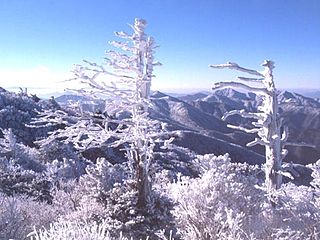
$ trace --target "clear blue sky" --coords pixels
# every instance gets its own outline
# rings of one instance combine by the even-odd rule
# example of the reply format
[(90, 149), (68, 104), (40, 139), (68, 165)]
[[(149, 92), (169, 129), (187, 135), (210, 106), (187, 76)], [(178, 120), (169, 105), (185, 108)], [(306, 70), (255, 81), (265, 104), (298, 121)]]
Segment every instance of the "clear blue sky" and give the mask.
[(155, 69), (156, 77), (153, 84), (153, 89), (175, 89), (180, 88), (211, 89), (212, 83), (219, 80), (231, 80), (234, 75), (230, 71), (209, 69), (208, 65), (232, 61), (246, 67), (259, 69), (259, 64), (265, 59), (270, 59), (276, 62), (275, 77), (278, 88), (320, 88), (320, 0), (175, 0), (31, 0), (0, 0), (0, 86), (8, 87), (19, 86), (33, 88), (51, 88), (53, 82), (66, 78), (73, 65), (85, 59), (102, 62), (105, 50), (109, 48), (107, 41), (115, 40), (114, 31), (131, 31), (126, 23), (132, 23), (135, 17), (145, 18), (149, 24), (146, 32), (153, 36), (160, 46), (155, 56), (164, 66)]

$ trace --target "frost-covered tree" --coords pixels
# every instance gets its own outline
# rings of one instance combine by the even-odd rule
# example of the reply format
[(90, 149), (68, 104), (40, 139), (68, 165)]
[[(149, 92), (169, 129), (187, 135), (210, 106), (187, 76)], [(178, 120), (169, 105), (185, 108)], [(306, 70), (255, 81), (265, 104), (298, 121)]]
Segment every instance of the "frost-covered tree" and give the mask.
[(299, 144), (288, 142), (288, 128), (283, 125), (283, 121), (280, 117), (279, 113), (279, 109), (277, 96), (278, 92), (275, 86), (273, 72), (274, 66), (274, 62), (269, 60), (265, 60), (262, 65), (264, 68), (263, 72), (240, 67), (238, 64), (229, 62), (227, 64), (213, 65), (209, 66), (213, 68), (228, 68), (247, 73), (255, 76), (254, 78), (244, 77), (238, 77), (238, 80), (250, 83), (253, 85), (249, 85), (239, 82), (219, 82), (214, 85), (213, 89), (230, 88), (240, 88), (258, 94), (262, 99), (262, 105), (258, 107), (259, 113), (246, 112), (245, 110), (233, 110), (227, 113), (222, 117), (225, 119), (232, 115), (239, 115), (245, 118), (248, 118), (256, 120), (252, 124), (255, 128), (249, 129), (240, 126), (228, 125), (228, 127), (248, 133), (253, 133), (259, 136), (246, 145), (250, 147), (259, 144), (265, 146), (265, 155), (266, 159), (265, 170), (266, 179), (265, 181), (267, 190), (270, 194), (274, 190), (280, 188), (282, 181), (282, 176), (288, 174), (283, 171), (282, 165), (282, 161), (286, 156), (288, 151), (284, 148), (286, 145), (303, 146), (310, 146), (306, 144)]
[(150, 105), (150, 87), (153, 76), (153, 67), (161, 64), (154, 61), (155, 40), (145, 34), (145, 29), (147, 22), (141, 19), (135, 19), (134, 25), (130, 25), (133, 30), (132, 34), (121, 32), (115, 32), (116, 36), (120, 37), (124, 41), (113, 41), (109, 43), (118, 50), (106, 51), (107, 56), (103, 64), (93, 63), (85, 60), (83, 65), (76, 65), (74, 72), (75, 76), (74, 80), (81, 81), (83, 87), (74, 91), (80, 94), (98, 100), (102, 99), (105, 103), (105, 107), (98, 116), (87, 113), (79, 104), (80, 115), (67, 122), (68, 116), (60, 110), (53, 113), (45, 113), (44, 117), (37, 122), (44, 122), (56, 124), (65, 124), (65, 128), (56, 130), (45, 142), (58, 138), (73, 143), (76, 148), (84, 150), (90, 147), (96, 147), (106, 143), (110, 147), (122, 147), (125, 151), (135, 183), (135, 188), (138, 193), (138, 199), (137, 206), (142, 209), (146, 206), (151, 189), (150, 174), (150, 168), (153, 158), (153, 150), (156, 144), (160, 142), (161, 137), (169, 134), (163, 129), (163, 125), (147, 116)]
[[(112, 67), (110, 71), (106, 70), (104, 66), (86, 61), (87, 67), (77, 65), (74, 71), (76, 78), (80, 80), (88, 86), (79, 91), (85, 95), (89, 95), (99, 99), (102, 97), (106, 100), (106, 107), (104, 112), (115, 117), (112, 119), (106, 119), (100, 129), (100, 136), (105, 136), (100, 139), (95, 136), (91, 141), (100, 143), (111, 137), (115, 137), (116, 139), (112, 146), (124, 145), (129, 162), (136, 181), (136, 188), (138, 192), (138, 200), (137, 204), (140, 208), (144, 208), (151, 190), (149, 169), (153, 158), (153, 149), (156, 143), (159, 142), (159, 133), (161, 127), (158, 122), (150, 119), (148, 115), (151, 82), (153, 77), (153, 67), (161, 64), (155, 61), (153, 56), (155, 45), (154, 39), (145, 34), (146, 21), (141, 19), (135, 19), (135, 24), (131, 26), (133, 30), (133, 34), (129, 34), (124, 32), (116, 32), (117, 36), (127, 41), (123, 42), (113, 41), (110, 44), (121, 50), (107, 52), (106, 64)], [(98, 81), (100, 76), (106, 76), (112, 80), (108, 82), (104, 80)], [(122, 113), (122, 118), (118, 115)]]

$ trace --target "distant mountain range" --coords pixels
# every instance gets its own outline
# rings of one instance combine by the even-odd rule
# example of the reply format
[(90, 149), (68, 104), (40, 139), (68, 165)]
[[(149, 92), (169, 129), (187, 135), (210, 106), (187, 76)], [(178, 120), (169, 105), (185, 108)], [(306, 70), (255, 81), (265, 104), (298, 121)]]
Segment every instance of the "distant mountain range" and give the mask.
[[(60, 92), (51, 92), (50, 89), (46, 89), (28, 88), (28, 93), (33, 94), (35, 94), (41, 98), (45, 99), (49, 99), (53, 96), (57, 98), (60, 96), (66, 95), (70, 95), (74, 94), (70, 91)], [(167, 95), (179, 98), (187, 95), (191, 96), (193, 95), (197, 95), (198, 93), (209, 94), (211, 93), (211, 91), (205, 90), (193, 90), (173, 89), (169, 90), (161, 91)], [(279, 89), (282, 91), (286, 91), (294, 93), (297, 93), (307, 97), (316, 99), (320, 99), (320, 89), (310, 89), (296, 88), (294, 89)], [(17, 87), (12, 87), (8, 89), (7, 90), (15, 92), (20, 92), (21, 88)]]
[[(264, 163), (264, 150), (262, 146), (256, 146), (252, 148), (246, 147), (246, 143), (252, 141), (254, 136), (228, 128), (227, 123), (249, 127), (252, 127), (249, 120), (236, 116), (229, 117), (226, 122), (221, 120), (224, 113), (233, 109), (245, 109), (253, 112), (257, 111), (257, 106), (261, 103), (261, 99), (252, 93), (244, 93), (229, 89), (225, 89), (211, 93), (204, 92), (175, 97), (159, 92), (154, 92), (151, 99), (153, 104), (150, 113), (151, 117), (167, 123), (170, 130), (180, 131), (180, 137), (174, 141), (177, 145), (194, 151), (199, 154), (209, 153), (220, 154), (229, 153), (233, 161), (239, 162), (258, 163)], [(312, 163), (320, 159), (320, 101), (292, 92), (284, 91), (279, 94), (281, 114), (289, 128), (289, 142), (303, 142), (315, 145), (317, 148), (301, 147), (289, 147), (289, 153), (284, 161), (305, 164)], [(86, 110), (91, 111), (104, 110), (104, 101), (97, 102), (91, 99), (72, 95), (65, 95), (49, 100), (41, 100), (23, 95), (10, 92), (0, 88), (0, 128), (12, 128), (20, 141), (32, 146), (34, 141), (37, 137), (46, 135), (46, 131), (42, 129), (30, 129), (25, 126), (32, 118), (36, 117), (38, 111), (45, 109), (59, 108), (71, 101), (80, 101)]]
[[(174, 141), (178, 145), (190, 149), (199, 154), (210, 153), (220, 154), (229, 153), (233, 161), (239, 162), (258, 163), (264, 163), (264, 150), (262, 146), (256, 146), (252, 148), (246, 147), (246, 144), (254, 139), (254, 135), (250, 135), (242, 132), (233, 130), (227, 127), (227, 123), (231, 123), (237, 125), (252, 127), (249, 121), (238, 116), (233, 116), (228, 118), (227, 122), (220, 120), (225, 112), (235, 109), (244, 109), (255, 112), (257, 111), (257, 106), (261, 103), (261, 99), (252, 93), (244, 93), (229, 89), (225, 89), (210, 93), (204, 92), (175, 97), (157, 91), (152, 94), (152, 100), (153, 106), (151, 110), (151, 117), (167, 123), (170, 129), (179, 131), (181, 136)], [(279, 94), (281, 114), (289, 128), (289, 141), (294, 142), (303, 142), (316, 145), (316, 148), (302, 147), (288, 147), (289, 151), (285, 161), (303, 164), (312, 163), (320, 159), (320, 102), (314, 99), (295, 93), (284, 91)], [(56, 98), (56, 101), (63, 105), (70, 100), (75, 100), (74, 96), (70, 95), (66, 95)], [(88, 99), (83, 99), (88, 104)], [(101, 101), (98, 105), (102, 108)], [(82, 99), (77, 98), (77, 101)]]
[(286, 89), (287, 91), (292, 92), (298, 93), (304, 96), (317, 99), (320, 99), (320, 89)]

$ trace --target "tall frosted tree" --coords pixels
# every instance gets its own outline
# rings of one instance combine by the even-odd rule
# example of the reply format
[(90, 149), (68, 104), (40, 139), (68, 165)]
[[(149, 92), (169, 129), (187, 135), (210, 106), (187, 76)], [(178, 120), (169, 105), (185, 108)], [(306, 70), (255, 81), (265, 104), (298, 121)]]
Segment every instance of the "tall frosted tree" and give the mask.
[(94, 118), (80, 108), (81, 116), (76, 120), (76, 124), (71, 124), (63, 119), (67, 118), (63, 112), (56, 112), (53, 114), (46, 114), (43, 120), (58, 123), (63, 123), (67, 126), (63, 129), (55, 131), (47, 141), (53, 138), (64, 138), (68, 142), (72, 142), (78, 149), (85, 149), (91, 146), (98, 146), (107, 142), (110, 147), (115, 147), (122, 146), (126, 152), (126, 154), (135, 182), (135, 187), (138, 193), (138, 199), (137, 204), (139, 208), (143, 209), (147, 204), (151, 189), (150, 171), (150, 167), (153, 160), (153, 150), (156, 144), (162, 142), (162, 137), (168, 133), (164, 130), (164, 125), (154, 120), (149, 117), (148, 109), (150, 106), (150, 89), (152, 80), (154, 76), (153, 71), (154, 66), (162, 65), (158, 62), (154, 61), (154, 49), (156, 48), (154, 39), (145, 33), (146, 21), (142, 19), (135, 19), (134, 25), (130, 25), (134, 33), (118, 32), (114, 34), (123, 41), (114, 41), (110, 42), (114, 49), (106, 52), (105, 62), (102, 65), (84, 60), (84, 65), (76, 65), (73, 71), (75, 78), (70, 80), (77, 80), (81, 82), (83, 87), (75, 90), (82, 95), (97, 99), (104, 101), (105, 108), (97, 118)]
[[(213, 65), (209, 66), (213, 68), (228, 68), (247, 73), (255, 77), (237, 77), (238, 81), (224, 82), (219, 82), (214, 85), (213, 89), (232, 88), (241, 88), (247, 91), (253, 92), (262, 97), (262, 105), (258, 107), (258, 113), (248, 112), (244, 110), (233, 110), (226, 113), (223, 117), (224, 120), (231, 115), (239, 115), (245, 118), (248, 118), (256, 120), (251, 124), (255, 127), (249, 129), (240, 126), (228, 125), (228, 127), (234, 129), (258, 135), (253, 141), (246, 145), (250, 147), (259, 144), (265, 146), (265, 158), (266, 156), (265, 173), (266, 177), (265, 182), (268, 193), (272, 193), (272, 190), (279, 189), (282, 183), (282, 175), (289, 175), (282, 169), (282, 162), (289, 151), (285, 148), (286, 145), (303, 146), (309, 146), (311, 145), (300, 143), (292, 143), (287, 141), (288, 137), (288, 128), (283, 125), (283, 120), (279, 114), (279, 109), (277, 95), (278, 92), (275, 86), (273, 72), (274, 66), (274, 62), (266, 59), (262, 64), (264, 71), (258, 71), (244, 68), (235, 63), (228, 62), (227, 64)], [(240, 81), (247, 82), (248, 84), (241, 83)]]

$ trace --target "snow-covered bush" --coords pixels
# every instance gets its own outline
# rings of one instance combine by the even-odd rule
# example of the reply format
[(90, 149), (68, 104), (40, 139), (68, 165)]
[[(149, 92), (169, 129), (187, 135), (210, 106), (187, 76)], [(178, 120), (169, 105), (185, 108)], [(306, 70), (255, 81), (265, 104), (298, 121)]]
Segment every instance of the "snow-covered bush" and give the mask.
[(150, 200), (144, 208), (145, 212), (141, 212), (141, 209), (137, 207), (137, 192), (130, 186), (130, 182), (126, 182), (123, 184), (116, 184), (116, 186), (109, 191), (105, 193), (104, 204), (104, 219), (108, 219), (109, 224), (108, 229), (113, 236), (119, 232), (123, 232), (124, 236), (131, 237), (135, 239), (144, 238), (151, 235), (152, 239), (157, 239), (155, 233), (156, 233), (163, 229), (168, 229), (172, 230), (174, 227), (173, 219), (170, 212), (172, 205), (171, 201), (153, 190)]
[(174, 212), (173, 213), (176, 219), (177, 228), (183, 239), (244, 239), (246, 234), (242, 229), (246, 215), (251, 215), (257, 210), (259, 202), (258, 198), (262, 195), (261, 190), (257, 189), (253, 186), (259, 182), (255, 175), (259, 173), (257, 168), (251, 166), (231, 163), (227, 155), (218, 157), (210, 155), (199, 156), (196, 160), (196, 164), (202, 173), (200, 178), (181, 177), (169, 187), (169, 193), (176, 203)]
[(123, 164), (112, 165), (104, 159), (98, 159), (97, 163), (88, 165), (87, 170), (87, 174), (81, 176), (79, 181), (73, 180), (66, 181), (62, 180), (55, 183), (55, 187), (50, 191), (53, 197), (52, 204), (60, 218), (60, 220), (74, 222), (80, 222), (89, 224), (106, 220), (108, 223), (106, 227), (112, 237), (116, 237), (120, 231), (124, 236), (136, 239), (148, 236), (155, 238), (155, 234), (163, 229), (173, 229), (174, 225), (172, 216), (170, 212), (172, 205), (171, 201), (154, 190), (146, 207), (143, 213), (137, 206), (137, 191), (131, 186), (135, 183), (127, 176), (127, 172)]
[(128, 166), (125, 164), (114, 164), (114, 165), (109, 162), (104, 158), (98, 158), (95, 164), (88, 165), (86, 169), (86, 174), (81, 178), (81, 182), (85, 185), (88, 190), (90, 195), (102, 201), (103, 201), (103, 194), (108, 191), (112, 189), (116, 184), (121, 184), (130, 177), (128, 172)]
[(16, 135), (18, 142), (21, 142), (26, 145), (30, 146), (34, 146), (33, 141), (35, 141), (37, 137), (43, 137), (47, 135), (49, 128), (37, 128), (33, 129), (27, 128), (25, 124), (29, 124), (32, 118), (37, 116), (38, 111), (41, 111), (45, 109), (48, 109), (52, 106), (48, 104), (46, 100), (41, 100), (40, 102), (34, 101), (34, 99), (25, 95), (21, 95), (1, 89), (0, 92), (0, 128), (7, 129), (12, 128), (13, 133)]
[(202, 173), (199, 178), (180, 177), (177, 182), (173, 183), (169, 186), (169, 195), (175, 202), (175, 208), (173, 212), (178, 230), (183, 239), (285, 239), (319, 239), (319, 232), (320, 222), (319, 215), (320, 211), (319, 207), (315, 205), (314, 198), (314, 190), (310, 187), (301, 186), (299, 187), (292, 184), (285, 184), (273, 194), (276, 206), (272, 207), (265, 195), (267, 194), (263, 183), (262, 182), (263, 177), (262, 170), (256, 167), (243, 164), (231, 163), (229, 158), (225, 156), (204, 155), (197, 158), (195, 162)]
[(79, 177), (85, 173), (85, 169), (88, 164), (84, 161), (80, 160), (68, 159), (65, 158), (61, 161), (55, 160), (50, 163), (45, 164), (46, 168), (45, 174), (50, 182), (53, 184), (58, 181), (62, 180), (79, 179)]
[(0, 152), (1, 156), (4, 156), (12, 160), (26, 170), (31, 170), (36, 172), (40, 172), (44, 170), (44, 168), (40, 162), (39, 161), (40, 156), (39, 152), (35, 149), (28, 147), (21, 143), (18, 143), (16, 137), (13, 132), (12, 129), (4, 129), (3, 131), (2, 129), (3, 137), (4, 138), (0, 138)]
[[(60, 221), (58, 222), (52, 223), (48, 229), (45, 228), (41, 229), (34, 229), (34, 231), (29, 234), (30, 240), (53, 240), (51, 239), (60, 240), (93, 240), (91, 239), (100, 240), (110, 240), (112, 239), (106, 229), (107, 224), (106, 220), (99, 224), (95, 222), (88, 224), (81, 224), (77, 222)], [(121, 237), (121, 234), (118, 240), (127, 240)]]
[[(119, 232), (123, 232), (124, 236), (137, 237), (154, 236), (155, 232), (169, 227), (173, 228), (172, 218), (170, 212), (172, 205), (170, 200), (158, 193), (156, 190), (152, 191), (148, 202), (143, 211), (137, 206), (138, 196), (137, 190), (133, 187), (135, 183), (128, 174), (128, 170), (125, 164), (119, 164), (113, 165), (104, 159), (98, 159), (97, 164), (87, 167), (87, 174), (80, 178), (80, 183), (85, 187), (86, 196), (91, 200), (82, 201), (78, 210), (78, 214), (83, 215), (89, 208), (90, 212), (86, 212), (87, 220), (95, 220), (108, 219), (108, 230), (113, 237)], [(88, 202), (97, 208), (86, 207)]]
[(50, 192), (51, 184), (43, 174), (35, 172), (31, 170), (26, 170), (22, 167), (13, 159), (0, 158), (0, 191), (8, 195), (20, 194), (24, 194), (32, 197), (40, 201), (45, 201), (50, 203), (52, 199)]
[[(49, 228), (38, 229), (34, 228), (36, 229), (27, 236), (32, 240), (67, 240), (65, 239), (72, 240), (132, 240), (138, 240), (135, 238), (130, 238), (124, 237), (122, 233), (118, 233), (116, 237), (112, 237), (107, 230), (108, 222), (104, 220), (100, 223), (95, 222), (90, 224), (74, 222), (66, 221), (61, 221), (51, 224)], [(169, 235), (168, 239), (163, 232), (161, 235), (161, 239), (168, 240), (175, 240)], [(139, 240), (146, 240), (151, 239), (148, 237)]]
[(48, 227), (51, 222), (57, 219), (58, 215), (53, 207), (44, 202), (38, 202), (33, 199), (26, 196), (20, 195), (21, 196), (16, 195), (10, 197), (0, 192), (0, 239), (26, 239), (27, 234), (32, 231), (32, 230), (35, 225), (38, 229), (43, 226)]
[[(315, 190), (311, 187), (301, 186), (297, 186), (291, 183), (283, 185), (274, 195), (277, 206), (274, 210), (272, 209), (264, 210), (264, 216), (263, 220), (267, 223), (267, 228), (265, 228), (265, 233), (272, 235), (274, 239), (320, 239), (320, 208), (317, 206), (315, 196)], [(277, 235), (281, 233), (282, 238)]]
[(78, 155), (75, 150), (75, 149), (72, 148), (71, 144), (65, 144), (57, 140), (40, 146), (38, 150), (40, 154), (40, 160), (45, 163), (55, 161), (53, 160), (63, 161), (63, 159), (67, 159), (80, 160), (79, 156)]

